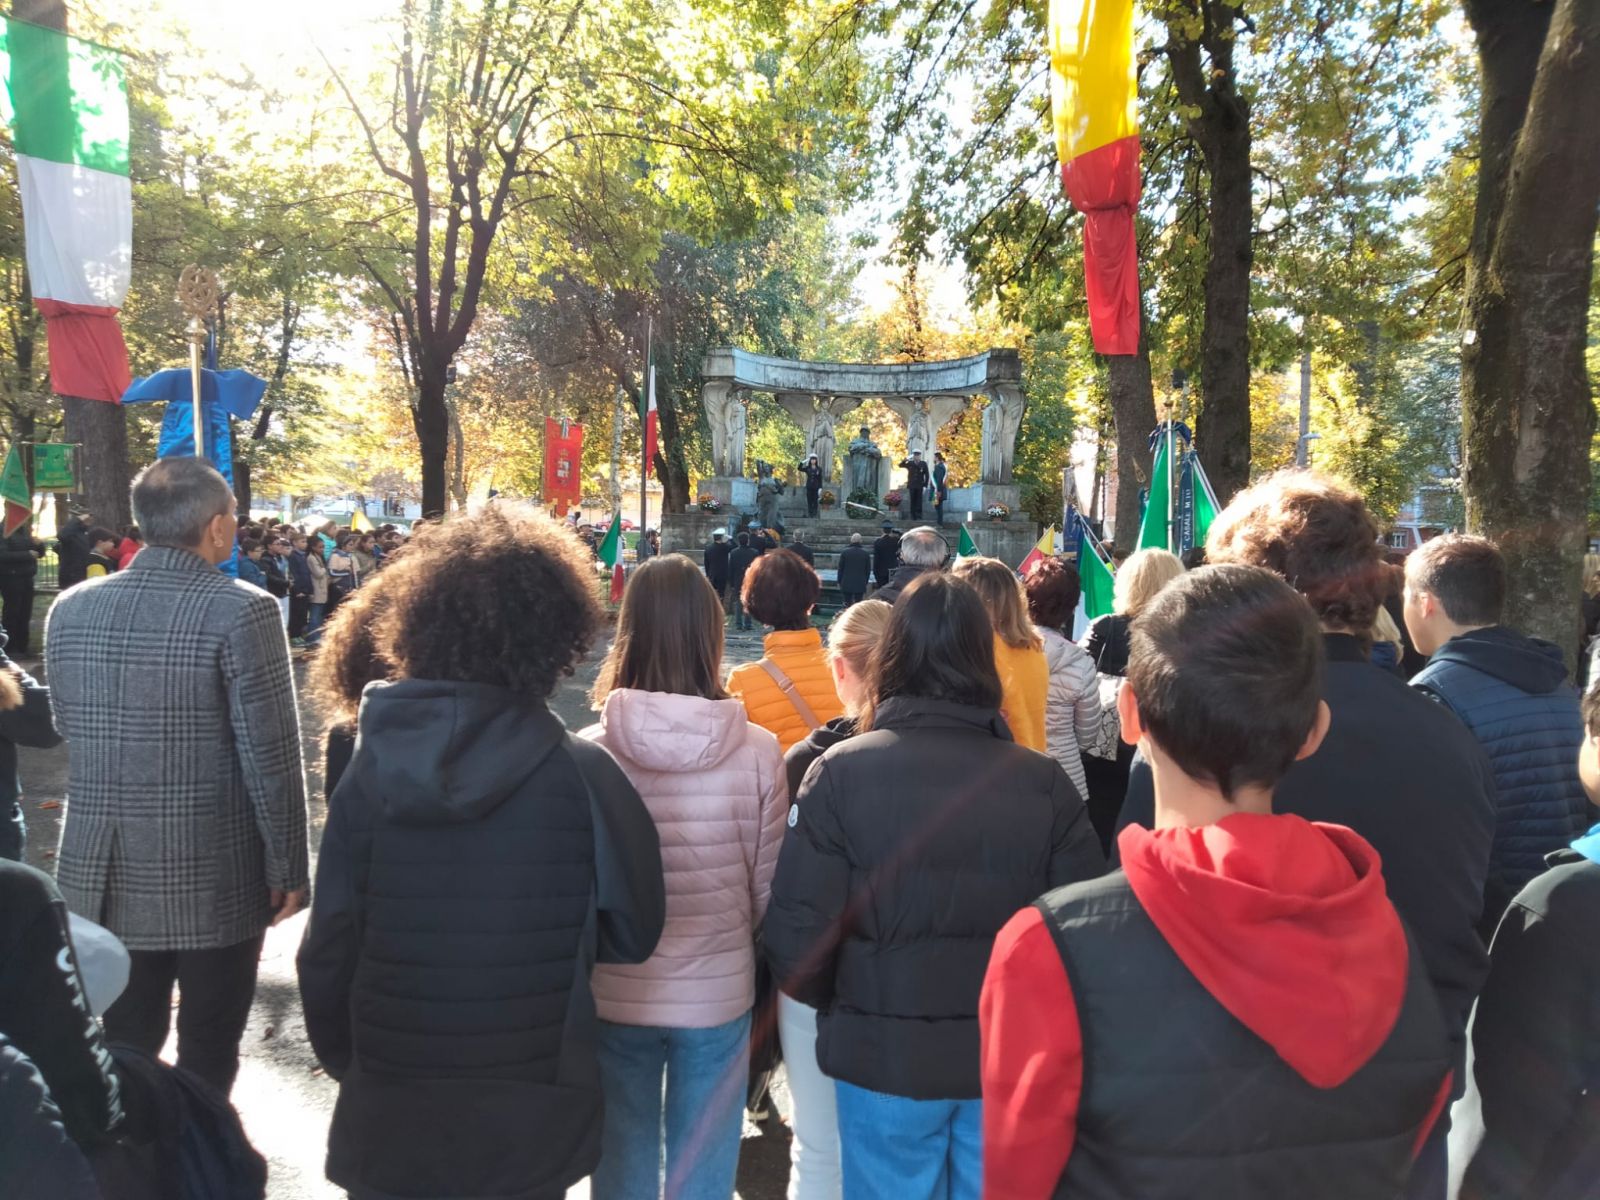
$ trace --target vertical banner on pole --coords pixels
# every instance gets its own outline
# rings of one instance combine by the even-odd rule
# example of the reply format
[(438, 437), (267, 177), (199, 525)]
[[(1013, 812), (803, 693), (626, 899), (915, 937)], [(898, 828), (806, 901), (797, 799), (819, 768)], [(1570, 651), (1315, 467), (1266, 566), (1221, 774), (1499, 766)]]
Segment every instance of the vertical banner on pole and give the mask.
[(564, 516), (569, 507), (581, 504), (582, 496), (581, 471), (583, 426), (564, 419), (546, 418), (544, 501), (554, 505), (558, 516)]

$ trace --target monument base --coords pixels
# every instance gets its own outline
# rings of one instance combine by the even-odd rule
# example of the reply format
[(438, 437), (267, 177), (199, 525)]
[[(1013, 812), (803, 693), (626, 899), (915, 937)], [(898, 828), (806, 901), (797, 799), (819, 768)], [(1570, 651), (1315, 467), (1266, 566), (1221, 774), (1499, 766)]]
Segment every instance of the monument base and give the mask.
[(756, 504), (756, 482), (741, 476), (728, 477), (714, 476), (701, 480), (695, 494), (695, 499), (708, 495), (720, 501), (725, 505), (741, 511), (754, 511)]
[(1011, 520), (1019, 519), (1020, 486), (1015, 484), (986, 482), (969, 486), (950, 489), (950, 499), (947, 508), (955, 511), (972, 513), (974, 521), (987, 520), (987, 509), (994, 504), (1004, 504), (1011, 513)]

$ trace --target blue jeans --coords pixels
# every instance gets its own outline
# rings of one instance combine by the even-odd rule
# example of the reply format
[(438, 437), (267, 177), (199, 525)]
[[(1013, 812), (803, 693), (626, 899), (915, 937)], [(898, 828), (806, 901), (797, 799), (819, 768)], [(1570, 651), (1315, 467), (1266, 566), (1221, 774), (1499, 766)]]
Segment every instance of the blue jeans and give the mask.
[(591, 1181), (591, 1200), (643, 1200), (664, 1195), (669, 1200), (730, 1200), (734, 1193), (747, 1083), (751, 1015), (747, 1012), (729, 1023), (709, 1028), (677, 1028), (630, 1026), (600, 1021), (597, 1048), (605, 1106), (601, 1158)]
[(980, 1200), (982, 1189), (982, 1100), (919, 1100), (883, 1094), (837, 1080), (836, 1090), (845, 1200)]
[(24, 817), (20, 804), (13, 801), (8, 812), (0, 811), (0, 858), (24, 863), (27, 838)]
[(326, 603), (318, 603), (312, 602), (309, 607), (308, 619), (304, 632), (304, 636), (307, 640), (317, 634), (323, 623), (327, 606)]

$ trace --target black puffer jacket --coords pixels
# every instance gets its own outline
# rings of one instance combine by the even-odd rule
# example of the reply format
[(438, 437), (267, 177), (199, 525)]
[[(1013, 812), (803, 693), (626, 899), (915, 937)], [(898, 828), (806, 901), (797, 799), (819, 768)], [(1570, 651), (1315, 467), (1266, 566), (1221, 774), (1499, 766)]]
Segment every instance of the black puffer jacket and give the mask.
[(811, 731), (806, 738), (792, 745), (784, 755), (789, 797), (798, 797), (800, 787), (810, 766), (829, 749), (855, 735), (857, 724), (855, 717), (840, 716)]
[(896, 697), (878, 707), (873, 729), (832, 747), (813, 765), (791, 811), (791, 827), (782, 848), (764, 930), (766, 950), (780, 987), (820, 1010), (817, 1061), (829, 1076), (872, 1090), (920, 1099), (971, 1099), (980, 1096), (978, 1000), (994, 937), (1013, 914), (1050, 888), (1100, 875), (1105, 863), (1080, 799), (1056, 760), (1014, 744), (999, 712), (936, 701)]
[(598, 1159), (601, 1109), (588, 972), (595, 961), (640, 963), (654, 951), (665, 916), (658, 836), (648, 812), (622, 772), (602, 749), (572, 740), (545, 706), (488, 686), (407, 680), (368, 688), (361, 712), (357, 751), (332, 800), (299, 973), (308, 1032), (318, 1057), (341, 1085), (330, 1132), (327, 1176), (359, 1198), (489, 1196), (510, 1200), (560, 1190), (590, 1173)]

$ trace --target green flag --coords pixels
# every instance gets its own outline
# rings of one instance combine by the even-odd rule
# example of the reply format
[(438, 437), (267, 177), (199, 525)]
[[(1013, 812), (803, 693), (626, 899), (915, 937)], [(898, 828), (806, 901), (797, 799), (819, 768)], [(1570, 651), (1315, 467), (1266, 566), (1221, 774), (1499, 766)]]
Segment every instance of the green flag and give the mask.
[(1192, 470), (1194, 546), (1205, 547), (1210, 528), (1218, 515), (1220, 507), (1214, 492), (1197, 455), (1191, 455)]
[(610, 596), (611, 602), (619, 602), (622, 596), (624, 581), (624, 573), (622, 564), (623, 542), (620, 510), (613, 515), (611, 524), (598, 550), (598, 556), (601, 562), (612, 569)]
[(4, 502), (4, 536), (8, 537), (27, 522), (31, 517), (32, 495), (18, 445), (14, 442), (10, 447), (0, 470), (0, 497)]
[(957, 552), (956, 558), (977, 557), (980, 553), (966, 527), (963, 524), (960, 528)]
[(1081, 543), (1078, 567), (1081, 584), (1081, 596), (1080, 603), (1086, 622), (1114, 612), (1114, 578), (1111, 570), (1098, 554), (1086, 537)]
[(1139, 533), (1137, 549), (1153, 548), (1170, 549), (1169, 511), (1170, 479), (1167, 439), (1163, 438), (1158, 444), (1152, 467), (1149, 495)]

